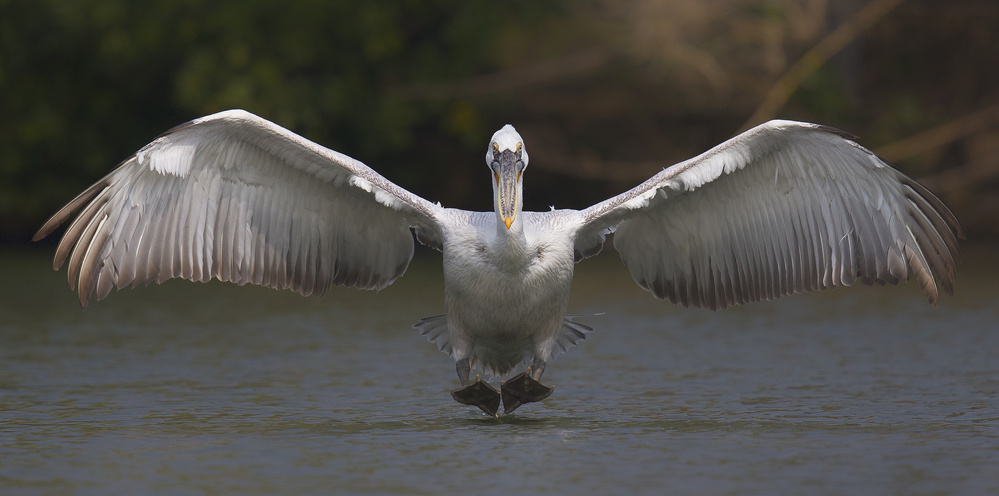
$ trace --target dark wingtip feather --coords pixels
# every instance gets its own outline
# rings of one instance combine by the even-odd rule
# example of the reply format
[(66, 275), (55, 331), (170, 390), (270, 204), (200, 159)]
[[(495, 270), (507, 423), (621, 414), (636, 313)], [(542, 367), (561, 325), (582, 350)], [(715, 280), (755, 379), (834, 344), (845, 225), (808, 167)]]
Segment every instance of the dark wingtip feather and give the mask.
[(813, 124), (815, 127), (815, 129), (837, 135), (845, 139), (855, 142), (859, 141), (860, 137), (854, 134), (831, 126), (819, 124)]
[(32, 241), (36, 242), (46, 237), (50, 234), (70, 217), (85, 204), (88, 202), (101, 191), (108, 186), (109, 182), (108, 177), (105, 177), (81, 193), (50, 217), (32, 237)]

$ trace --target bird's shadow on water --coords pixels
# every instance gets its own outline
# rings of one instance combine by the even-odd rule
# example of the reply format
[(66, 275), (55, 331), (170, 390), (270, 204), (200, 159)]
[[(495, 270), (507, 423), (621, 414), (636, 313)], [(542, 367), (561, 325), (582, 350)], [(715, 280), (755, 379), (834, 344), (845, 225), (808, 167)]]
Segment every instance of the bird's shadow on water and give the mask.
[(689, 433), (708, 433), (715, 432), (721, 434), (737, 432), (760, 433), (853, 430), (874, 430), (882, 432), (907, 428), (903, 426), (870, 425), (854, 421), (828, 421), (791, 419), (781, 420), (754, 418), (750, 416), (740, 419), (717, 419), (676, 415), (632, 417), (617, 412), (577, 413), (556, 413), (532, 412), (491, 417), (477, 412), (458, 412), (453, 414), (419, 415), (405, 419), (329, 419), (311, 423), (308, 430), (317, 435), (337, 435), (345, 433), (453, 431), (495, 432), (508, 434), (512, 432), (524, 434), (559, 431), (623, 433), (662, 432)]

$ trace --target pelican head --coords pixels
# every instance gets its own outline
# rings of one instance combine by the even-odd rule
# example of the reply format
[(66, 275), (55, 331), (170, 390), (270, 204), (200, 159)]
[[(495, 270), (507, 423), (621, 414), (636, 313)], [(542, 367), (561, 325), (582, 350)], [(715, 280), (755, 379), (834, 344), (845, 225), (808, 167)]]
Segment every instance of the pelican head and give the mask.
[(486, 155), (486, 162), (492, 172), (494, 195), (497, 214), (509, 230), (521, 208), (522, 174), (528, 164), (529, 159), (521, 137), (512, 125), (507, 124), (492, 136)]

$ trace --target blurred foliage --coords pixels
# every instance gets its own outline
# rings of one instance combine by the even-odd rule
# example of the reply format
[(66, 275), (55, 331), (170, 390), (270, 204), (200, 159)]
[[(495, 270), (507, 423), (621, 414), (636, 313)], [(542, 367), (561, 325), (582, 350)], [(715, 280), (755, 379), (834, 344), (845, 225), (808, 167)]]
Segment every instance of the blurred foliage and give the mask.
[[(480, 169), (483, 150), (491, 132), (510, 121), (524, 134), (533, 162), (526, 208), (582, 207), (630, 187), (665, 166), (701, 152), (737, 132), (780, 76), (802, 55), (869, 2), (858, 0), (640, 0), (488, 1), (396, 0), (266, 2), (262, 1), (0, 0), (0, 241), (24, 241), (45, 218), (135, 150), (171, 126), (226, 108), (245, 108), (324, 145), (363, 160), (403, 187), (452, 207), (484, 209), (489, 186)], [(904, 170), (927, 181), (955, 210), (971, 232), (996, 233), (999, 111), (985, 112), (999, 103), (999, 3), (993, 0), (909, 1), (891, 11), (801, 83), (776, 116), (824, 123), (859, 134), (863, 144), (876, 150), (883, 145)], [(917, 146), (890, 146), (918, 134)]]

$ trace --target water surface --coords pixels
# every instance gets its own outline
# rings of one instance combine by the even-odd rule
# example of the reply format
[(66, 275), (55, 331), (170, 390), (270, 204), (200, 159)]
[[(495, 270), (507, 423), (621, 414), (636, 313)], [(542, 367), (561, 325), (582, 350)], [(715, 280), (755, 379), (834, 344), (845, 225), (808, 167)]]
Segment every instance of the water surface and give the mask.
[(308, 493), (417, 494), (466, 493), (687, 494), (999, 494), (999, 341), (996, 270), (983, 270), (995, 249), (972, 249), (959, 269), (958, 296), (931, 308), (916, 286), (840, 289), (715, 312), (675, 308), (638, 289), (612, 254), (578, 265), (570, 312), (605, 314), (582, 319), (597, 329), (586, 342), (549, 365), (544, 381), (557, 387), (553, 397), (496, 420), (451, 400), (448, 391), (457, 384), (453, 363), (408, 327), (418, 318), (443, 313), (440, 258), (426, 252), (396, 284), (380, 293), (338, 289), (319, 299), (258, 288), (180, 281), (117, 293), (81, 312), (61, 273), (50, 272), (48, 253), (0, 252), (0, 487), (3, 494)]

